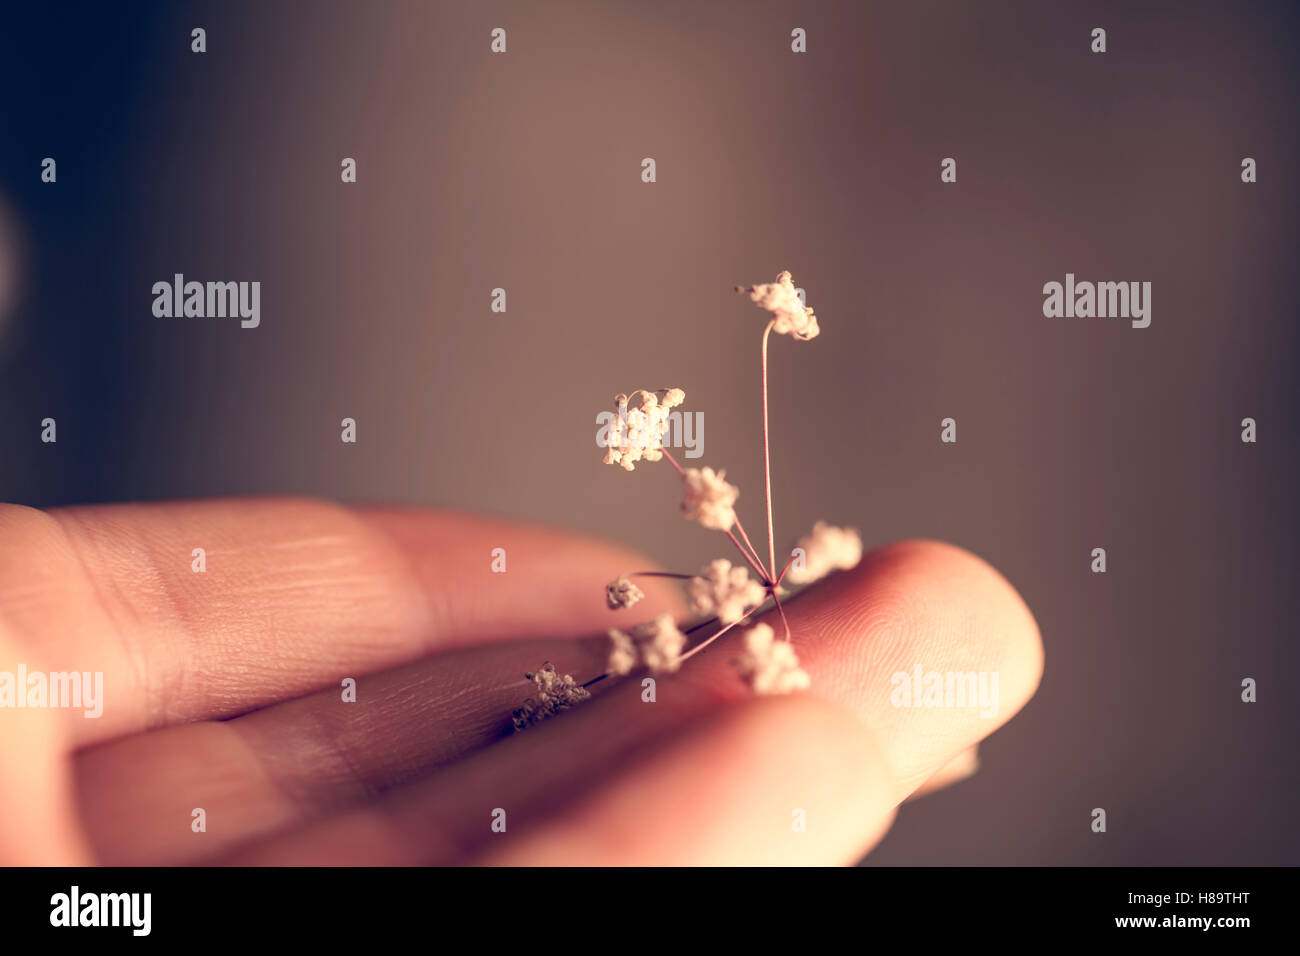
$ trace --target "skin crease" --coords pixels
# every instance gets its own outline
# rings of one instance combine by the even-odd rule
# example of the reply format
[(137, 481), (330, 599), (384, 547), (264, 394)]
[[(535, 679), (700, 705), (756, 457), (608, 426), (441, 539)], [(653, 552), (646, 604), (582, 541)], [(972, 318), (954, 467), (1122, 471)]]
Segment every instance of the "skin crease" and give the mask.
[[(903, 542), (869, 553), (858, 567), (816, 584), (787, 604), (794, 644), (813, 682), (809, 693), (755, 699), (734, 675), (731, 633), (671, 675), (658, 675), (654, 704), (641, 701), (641, 674), (593, 685), (593, 701), (518, 735), (505, 735), (509, 714), (531, 690), (521, 675), (548, 660), (583, 681), (603, 672), (607, 629), (670, 611), (685, 618), (679, 590), (662, 578), (639, 581), (648, 597), (632, 611), (610, 612), (602, 601), (605, 582), (647, 560), (612, 545), (553, 530), (455, 513), (340, 505), (301, 499), (242, 499), (57, 509), (47, 512), (0, 504), (0, 670), (104, 672), (105, 710), (97, 721), (70, 709), (0, 709), (0, 864), (164, 863), (851, 864), (884, 835), (900, 802), (974, 773), (977, 744), (1028, 701), (1042, 673), (1042, 648), (1034, 619), (1012, 587), (979, 558), (943, 543)], [(1000, 690), (997, 715), (981, 718), (977, 708), (895, 708), (889, 675), (919, 663), (925, 670), (996, 671)], [(491, 551), (506, 548), (508, 572), (490, 573)], [(340, 681), (357, 680), (357, 703), (341, 703)], [(190, 569), (195, 547), (206, 549), (206, 573)], [(195, 807), (206, 811), (207, 832), (190, 830)], [(506, 833), (490, 830), (496, 809), (507, 813)]]

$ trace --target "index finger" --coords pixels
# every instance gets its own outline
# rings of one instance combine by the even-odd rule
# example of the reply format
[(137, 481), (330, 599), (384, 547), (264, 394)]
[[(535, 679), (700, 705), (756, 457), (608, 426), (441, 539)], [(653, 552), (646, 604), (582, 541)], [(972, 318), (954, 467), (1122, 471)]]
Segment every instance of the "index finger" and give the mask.
[[(29, 655), (24, 669), (102, 675), (102, 717), (83, 720), (84, 709), (62, 711), (77, 746), (187, 720), (228, 717), (445, 649), (512, 639), (569, 636), (597, 631), (608, 624), (601, 594), (607, 580), (646, 561), (612, 544), (517, 522), (408, 508), (356, 508), (304, 499), (222, 499), (206, 501), (65, 508), (46, 511), (0, 504), (0, 630)], [(645, 589), (648, 607), (672, 611), (678, 599), (670, 588), (650, 578)]]

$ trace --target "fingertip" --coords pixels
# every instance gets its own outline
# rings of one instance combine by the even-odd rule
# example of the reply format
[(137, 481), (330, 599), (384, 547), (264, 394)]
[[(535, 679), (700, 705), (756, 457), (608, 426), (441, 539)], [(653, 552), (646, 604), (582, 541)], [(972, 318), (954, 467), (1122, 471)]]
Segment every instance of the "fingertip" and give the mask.
[(1038, 687), (1043, 667), (1043, 648), (1037, 624), (1022, 598), (1001, 573), (973, 553), (943, 542), (920, 539), (897, 542), (868, 553), (855, 569), (835, 575), (799, 595), (787, 605), (798, 653), (814, 680), (814, 692), (850, 703), (864, 722), (886, 742), (897, 779), (899, 800), (914, 790), (958, 754), (993, 732), (1024, 706)]

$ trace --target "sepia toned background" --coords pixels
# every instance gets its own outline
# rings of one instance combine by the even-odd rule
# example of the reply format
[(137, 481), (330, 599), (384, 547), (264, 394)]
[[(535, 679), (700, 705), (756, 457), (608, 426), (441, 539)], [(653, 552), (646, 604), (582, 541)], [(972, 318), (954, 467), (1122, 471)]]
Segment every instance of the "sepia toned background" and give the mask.
[[(790, 269), (822, 321), (818, 340), (772, 342), (773, 477), (779, 542), (786, 545), (820, 518), (860, 528), (869, 546), (918, 535), (953, 541), (994, 563), (1022, 593), (1043, 630), (1047, 667), (1036, 699), (982, 747), (983, 769), (969, 781), (906, 807), (870, 864), (1296, 864), (1297, 588), (1297, 116), (1300, 19), (1293, 4), (792, 3), (657, 3), (169, 3), (100, 11), (54, 5), (5, 13), (0, 49), (0, 499), (33, 505), (261, 493), (297, 493), (480, 510), (562, 525), (636, 545), (669, 567), (692, 568), (718, 553), (713, 535), (676, 517), (677, 485), (661, 467), (626, 473), (600, 464), (594, 418), (616, 391), (679, 385), (705, 420), (703, 463), (728, 469), (750, 529), (761, 525), (760, 312), (730, 291)], [(262, 326), (245, 331), (235, 319), (155, 319), (150, 286), (179, 272), (197, 280), (261, 281)], [(1152, 323), (1043, 317), (1041, 287), (1070, 271), (1080, 279), (1152, 282)], [(1107, 808), (1109, 833), (1089, 832), (1091, 808)], [(339, 442), (341, 418), (357, 419), (359, 443)], [(359, 182), (339, 183), (342, 157), (357, 159)], [(1259, 703), (1239, 702), (1243, 677), (1259, 681)], [(490, 54), (489, 31), (508, 30), (508, 53)], [(957, 184), (939, 182), (941, 158), (957, 159)], [(1109, 572), (1090, 573), (1092, 548), (1107, 548)], [(45, 416), (58, 419), (58, 444), (39, 442)], [(43, 157), (57, 158), (58, 183), (39, 182)], [(1090, 53), (1089, 32), (1105, 27), (1109, 52)], [(192, 27), (206, 28), (208, 53), (190, 53)], [(1239, 181), (1244, 156), (1257, 159), (1259, 183)], [(957, 420), (957, 444), (939, 442), (942, 418)], [(1258, 443), (1239, 441), (1245, 416), (1258, 420)], [(508, 312), (489, 311), (492, 288), (507, 289)], [(793, 27), (807, 30), (808, 53), (789, 51)], [(640, 182), (641, 158), (656, 159), (657, 183)]]

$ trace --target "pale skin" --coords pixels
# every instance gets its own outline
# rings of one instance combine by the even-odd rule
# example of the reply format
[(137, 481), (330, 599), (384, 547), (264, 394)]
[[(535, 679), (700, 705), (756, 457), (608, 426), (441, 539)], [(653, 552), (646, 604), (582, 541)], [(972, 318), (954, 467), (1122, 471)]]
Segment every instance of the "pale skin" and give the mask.
[[(644, 578), (645, 601), (630, 610), (609, 611), (603, 586), (623, 568), (648, 566), (647, 559), (613, 545), (554, 530), (448, 512), (340, 505), (297, 499), (232, 499), (38, 510), (0, 504), (0, 671), (103, 671), (106, 689), (102, 718), (67, 709), (0, 709), (0, 864), (172, 864), (218, 862), (282, 864), (851, 864), (880, 841), (903, 800), (970, 775), (977, 744), (1013, 716), (1035, 692), (1042, 669), (1042, 647), (1033, 617), (1013, 588), (983, 560), (945, 544), (920, 541), (888, 545), (784, 604), (799, 659), (813, 680), (810, 692), (755, 699), (735, 676), (735, 631), (690, 660), (677, 675), (659, 675), (655, 703), (642, 702), (641, 675), (600, 681), (590, 702), (519, 734), (501, 737), (510, 715), (532, 688), (522, 675), (548, 661), (582, 681), (602, 672), (609, 642), (598, 635), (670, 611), (687, 623), (676, 581)], [(899, 709), (890, 703), (890, 675), (919, 663), (928, 671), (997, 671), (1000, 693), (996, 717), (981, 717), (978, 708)], [(507, 572), (491, 572), (492, 549), (506, 549)], [(192, 550), (206, 549), (207, 572), (192, 571)], [(343, 703), (343, 679), (356, 679), (357, 702)], [(490, 828), (497, 808), (506, 810), (506, 833)], [(192, 830), (195, 808), (205, 810), (206, 832)], [(1008, 764), (984, 772), (1016, 774)]]

